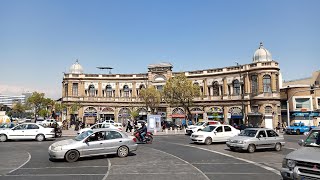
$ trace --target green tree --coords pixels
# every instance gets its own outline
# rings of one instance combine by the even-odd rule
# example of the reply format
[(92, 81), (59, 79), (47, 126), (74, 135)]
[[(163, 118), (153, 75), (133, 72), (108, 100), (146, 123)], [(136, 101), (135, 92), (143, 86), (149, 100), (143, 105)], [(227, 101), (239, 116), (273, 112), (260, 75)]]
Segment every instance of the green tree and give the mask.
[[(45, 98), (45, 94), (43, 93), (33, 92), (33, 94), (28, 98), (27, 102), (28, 106), (29, 106), (34, 110), (35, 114), (36, 115), (34, 116), (39, 115), (44, 117), (51, 113), (47, 110), (50, 110), (50, 106), (55, 102), (53, 100), (49, 98)], [(40, 112), (41, 110), (41, 114)]]
[(163, 94), (165, 101), (173, 107), (183, 107), (186, 113), (187, 111), (188, 115), (188, 119), (191, 119), (191, 115), (190, 108), (193, 104), (193, 99), (200, 96), (200, 89), (198, 85), (194, 85), (191, 80), (187, 79), (187, 78), (184, 74), (180, 74), (176, 76), (169, 79), (166, 83), (164, 87)]
[(135, 120), (137, 120), (135, 119), (139, 116), (139, 112), (137, 111), (131, 111), (131, 113), (130, 114), (134, 121)]
[(22, 117), (25, 113), (26, 107), (21, 103), (19, 102), (15, 104), (12, 109), (12, 113), (16, 116), (18, 117)]
[(144, 89), (141, 90), (139, 96), (143, 101), (144, 102), (147, 109), (151, 108), (150, 109), (152, 115), (153, 113), (154, 115), (156, 107), (158, 107), (161, 101), (161, 93), (153, 86), (149, 86), (148, 88)]
[(70, 114), (76, 114), (74, 113), (79, 111), (78, 110), (83, 106), (79, 103), (77, 102), (75, 103), (74, 103), (69, 106), (69, 110)]

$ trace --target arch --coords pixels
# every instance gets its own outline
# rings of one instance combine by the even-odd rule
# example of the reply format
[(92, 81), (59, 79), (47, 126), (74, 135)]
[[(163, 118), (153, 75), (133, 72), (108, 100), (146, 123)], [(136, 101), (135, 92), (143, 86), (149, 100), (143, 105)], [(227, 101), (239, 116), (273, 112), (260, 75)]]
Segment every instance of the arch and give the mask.
[(236, 80), (233, 80), (232, 85), (233, 83), (233, 95), (240, 95), (240, 83), (238, 79), (234, 79)]
[(196, 108), (193, 108), (190, 110), (191, 112), (196, 111), (203, 111), (203, 109), (198, 107), (194, 107)]
[(137, 110), (140, 116), (141, 115), (147, 115), (147, 111), (148, 112), (146, 108), (138, 108)]
[(168, 79), (163, 75), (155, 75), (154, 77), (154, 81), (165, 81)]
[(267, 105), (266, 107), (265, 105), (265, 114), (272, 114), (273, 113), (273, 109), (272, 106)]
[(213, 112), (223, 113), (223, 108), (219, 107), (215, 107), (217, 106), (213, 107), (210, 107), (208, 110), (208, 112), (212, 113)]
[(89, 85), (88, 89), (89, 97), (95, 97), (96, 92), (95, 87), (92, 83), (91, 85)]
[(144, 84), (141, 84), (139, 87), (140, 91), (142, 89), (145, 89), (146, 88)]
[(266, 93), (271, 93), (271, 76), (269, 75), (264, 75), (263, 78), (263, 92)]
[(172, 114), (183, 114), (184, 116), (185, 113), (183, 109), (178, 107), (178, 108), (173, 109)]
[(102, 113), (110, 113), (114, 114), (114, 109), (110, 107), (105, 107), (104, 109), (103, 107)]
[(228, 112), (232, 115), (242, 115), (242, 109), (239, 107), (231, 107)]
[(199, 86), (199, 83), (198, 82), (194, 82), (193, 84)]
[(216, 81), (212, 83), (213, 92), (213, 96), (219, 96), (219, 85), (218, 81)]

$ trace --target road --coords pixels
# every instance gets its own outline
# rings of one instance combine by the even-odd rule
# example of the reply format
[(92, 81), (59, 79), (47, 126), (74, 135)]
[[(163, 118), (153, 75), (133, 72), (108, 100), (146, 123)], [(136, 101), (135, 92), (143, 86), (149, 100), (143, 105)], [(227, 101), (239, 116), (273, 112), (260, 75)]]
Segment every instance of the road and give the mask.
[(124, 158), (119, 158), (115, 156), (102, 156), (90, 158), (83, 158), (74, 163), (68, 163), (64, 161), (50, 161), (47, 152), (48, 148), (54, 141), (37, 142), (33, 141), (13, 141), (5, 142), (0, 144), (0, 175), (0, 180), (4, 179), (9, 180), (38, 180), (42, 179), (55, 180), (59, 177), (59, 180), (81, 179), (104, 180), (110, 179), (114, 180), (131, 179), (135, 180), (166, 179), (202, 180), (215, 179), (231, 180), (236, 178), (237, 180), (248, 179), (282, 179), (279, 175), (279, 171), (283, 157), (290, 152), (299, 147), (296, 142), (305, 136), (285, 136), (287, 143), (286, 148), (279, 152), (269, 150), (265, 151), (258, 151), (252, 154), (241, 152), (242, 153), (229, 151), (225, 144), (221, 143), (216, 143), (212, 145), (199, 145), (191, 143), (188, 136), (182, 135), (172, 135), (168, 136), (156, 136), (153, 144), (149, 145), (139, 145), (138, 150), (128, 157)]

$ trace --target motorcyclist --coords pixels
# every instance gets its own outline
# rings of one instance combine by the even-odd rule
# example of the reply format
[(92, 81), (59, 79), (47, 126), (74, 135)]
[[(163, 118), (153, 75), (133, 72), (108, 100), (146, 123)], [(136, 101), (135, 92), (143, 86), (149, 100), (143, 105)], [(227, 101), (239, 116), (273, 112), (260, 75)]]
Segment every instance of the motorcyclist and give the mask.
[(141, 128), (138, 129), (138, 130), (140, 133), (141, 140), (144, 142), (145, 140), (145, 136), (147, 132), (147, 128), (144, 121), (143, 123), (142, 121), (141, 126), (142, 124)]

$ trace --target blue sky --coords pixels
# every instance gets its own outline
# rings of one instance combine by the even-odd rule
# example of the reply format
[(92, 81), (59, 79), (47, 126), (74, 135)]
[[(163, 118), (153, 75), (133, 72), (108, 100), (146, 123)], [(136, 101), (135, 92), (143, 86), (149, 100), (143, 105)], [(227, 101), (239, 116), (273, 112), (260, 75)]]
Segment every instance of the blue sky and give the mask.
[(147, 65), (152, 63), (169, 62), (173, 64), (175, 71), (183, 71), (232, 66), (236, 60), (241, 64), (251, 63), (253, 54), (261, 41), (272, 54), (274, 60), (278, 61), (285, 80), (289, 80), (311, 76), (312, 72), (320, 69), (320, 19), (320, 0), (297, 1), (293, 0), (274, 0), (264, 1), (242, 0), (199, 0), (120, 0), (106, 1), (59, 0), (51, 1), (47, 0), (29, 1), (1, 0), (0, 5), (0, 94), (19, 94), (23, 91), (43, 91), (50, 97), (55, 98), (61, 97), (61, 84), (63, 75), (78, 58), (86, 73), (101, 73), (96, 66), (110, 66), (114, 68), (113, 73), (136, 73), (147, 72)]

